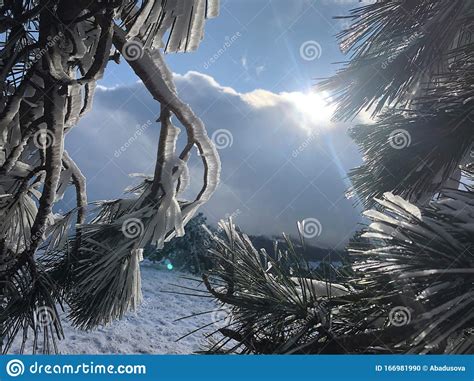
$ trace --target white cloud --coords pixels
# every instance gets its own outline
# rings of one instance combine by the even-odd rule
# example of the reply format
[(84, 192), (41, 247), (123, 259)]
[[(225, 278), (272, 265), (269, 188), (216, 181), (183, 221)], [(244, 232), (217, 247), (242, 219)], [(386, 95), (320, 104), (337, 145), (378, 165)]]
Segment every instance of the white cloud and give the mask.
[[(279, 234), (284, 231), (296, 235), (296, 221), (316, 217), (323, 225), (323, 232), (313, 243), (323, 246), (343, 245), (354, 231), (359, 216), (344, 195), (347, 188), (346, 171), (360, 162), (358, 151), (345, 132), (347, 126), (329, 122), (331, 109), (319, 94), (289, 93), (275, 93), (262, 89), (241, 93), (230, 87), (222, 86), (211, 77), (197, 72), (189, 72), (183, 75), (176, 74), (175, 78), (180, 95), (206, 124), (210, 135), (221, 128), (232, 133), (233, 146), (220, 150), (223, 167), (221, 185), (213, 198), (203, 209), (211, 222), (240, 210), (235, 221), (249, 234)], [(159, 112), (159, 106), (148, 94), (141, 83), (127, 87), (98, 90), (94, 109), (68, 140), (69, 148), (88, 178), (88, 188), (91, 199), (117, 196), (130, 181), (125, 174), (135, 172), (153, 172), (159, 128), (155, 123), (118, 158), (113, 153), (132, 135), (137, 125), (142, 125), (148, 120), (155, 121)], [(200, 189), (201, 170), (198, 165), (198, 157), (194, 156), (190, 163), (193, 182), (189, 191)], [(91, 135), (91, 129), (101, 131)]]
[(184, 83), (192, 83), (196, 85), (200, 84), (213, 87), (217, 92), (232, 95), (239, 98), (253, 108), (258, 109), (276, 107), (286, 107), (300, 117), (300, 127), (307, 129), (311, 129), (311, 127), (325, 128), (335, 125), (331, 121), (331, 117), (334, 111), (334, 107), (329, 105), (325, 99), (328, 95), (311, 92), (284, 92), (276, 93), (263, 89), (256, 89), (250, 92), (244, 93), (238, 93), (233, 88), (222, 86), (213, 78), (205, 74), (193, 71), (189, 71), (185, 75), (175, 74), (176, 79)]
[(247, 57), (245, 56), (244, 55), (241, 59), (241, 63), (243, 68), (246, 70), (248, 70), (248, 66)]
[(256, 75), (258, 76), (263, 72), (265, 71), (266, 67), (265, 65), (258, 65), (257, 67), (256, 65), (255, 72), (256, 70)]

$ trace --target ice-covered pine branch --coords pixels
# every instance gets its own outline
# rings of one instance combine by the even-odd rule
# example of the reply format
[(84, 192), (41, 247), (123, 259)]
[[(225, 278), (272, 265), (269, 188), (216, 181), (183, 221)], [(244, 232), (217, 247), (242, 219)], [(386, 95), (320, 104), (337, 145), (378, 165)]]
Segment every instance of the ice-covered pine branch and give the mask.
[[(4, 352), (8, 351), (15, 336), (23, 331), (26, 341), (27, 331), (32, 331), (36, 350), (48, 352), (56, 348), (55, 340), (63, 336), (56, 306), (68, 304), (72, 321), (81, 328), (90, 329), (120, 317), (139, 303), (141, 298), (139, 265), (143, 246), (149, 242), (160, 245), (174, 235), (183, 235), (186, 223), (213, 194), (219, 181), (220, 167), (219, 158), (202, 122), (178, 96), (171, 74), (160, 52), (186, 52), (196, 49), (203, 37), (206, 18), (218, 16), (219, 0), (121, 0), (104, 2), (76, 1), (12, 0), (1, 7), (1, 57), (10, 57), (0, 61), (0, 71), (2, 78), (0, 120), (0, 340)], [(154, 178), (145, 181), (127, 198), (94, 204), (94, 208), (88, 208), (85, 178), (75, 161), (64, 149), (64, 141), (71, 130), (91, 108), (96, 84), (110, 63), (121, 54), (156, 100), (161, 130)], [(194, 199), (187, 201), (178, 199), (189, 180), (187, 161), (194, 147), (199, 151), (203, 166), (204, 186)], [(77, 207), (62, 214), (54, 213), (53, 208), (71, 184), (76, 192)], [(176, 145), (180, 130), (171, 123), (174, 115), (184, 127), (187, 141), (183, 152), (177, 152)], [(53, 314), (52, 323), (45, 327), (37, 325), (36, 310), (45, 308)], [(127, 53), (131, 43), (140, 48), (138, 59), (130, 59)], [(43, 336), (45, 342), (36, 341)]]

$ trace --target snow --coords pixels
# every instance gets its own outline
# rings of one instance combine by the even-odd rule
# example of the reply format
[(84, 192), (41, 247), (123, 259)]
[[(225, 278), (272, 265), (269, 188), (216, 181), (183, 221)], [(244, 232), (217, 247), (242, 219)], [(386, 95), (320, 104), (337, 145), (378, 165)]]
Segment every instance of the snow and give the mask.
[[(192, 291), (180, 289), (171, 285), (179, 285), (196, 289), (204, 289), (199, 283), (181, 278), (192, 275), (169, 270), (150, 263), (145, 263), (141, 265), (142, 280), (143, 302), (135, 313), (129, 313), (125, 318), (110, 325), (90, 332), (86, 332), (74, 329), (66, 319), (66, 312), (62, 317), (65, 339), (58, 342), (58, 347), (61, 354), (189, 354), (204, 349), (207, 343), (205, 335), (214, 331), (219, 328), (218, 323), (214, 324), (177, 342), (178, 338), (198, 328), (213, 322), (216, 314), (212, 312), (192, 318), (176, 321), (174, 320), (196, 313), (218, 310), (217, 305), (211, 298), (196, 297), (164, 292), (165, 291), (192, 293)], [(15, 346), (13, 351), (19, 347)]]

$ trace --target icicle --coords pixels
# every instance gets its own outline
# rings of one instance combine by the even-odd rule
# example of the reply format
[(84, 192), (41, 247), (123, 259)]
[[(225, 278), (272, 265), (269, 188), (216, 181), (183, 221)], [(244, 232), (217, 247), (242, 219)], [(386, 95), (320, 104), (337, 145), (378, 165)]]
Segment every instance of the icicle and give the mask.
[(62, 200), (62, 199), (67, 188), (70, 184), (72, 178), (72, 174), (73, 172), (72, 168), (62, 169), (60, 176), (57, 191), (56, 190), (55, 202)]
[(129, 301), (130, 305), (129, 307), (132, 311), (136, 310), (141, 303), (143, 299), (141, 288), (140, 261), (141, 263), (144, 259), (143, 254), (143, 249), (133, 249), (131, 253), (130, 262), (130, 271), (129, 273), (132, 278), (131, 283), (130, 281), (131, 287)]
[(206, 17), (209, 18), (213, 18), (218, 16), (219, 14), (219, 4), (220, 0), (207, 0), (207, 12)]
[(177, 194), (180, 195), (184, 193), (188, 187), (190, 183), (190, 178), (189, 169), (186, 162), (183, 161), (182, 167), (182, 171), (181, 175), (179, 179), (179, 189), (177, 190)]
[(385, 192), (384, 195), (385, 199), (400, 207), (401, 208), (417, 218), (417, 219), (421, 220), (422, 218), (421, 212), (419, 208), (409, 202), (404, 200), (402, 197), (393, 195), (393, 193), (389, 192)]
[(150, 0), (145, 0), (141, 10), (139, 12), (134, 22), (130, 27), (125, 39), (129, 40), (139, 35), (140, 33), (140, 29), (148, 25), (147, 20), (155, 2)]
[(126, 36), (126, 40), (130, 40), (134, 38), (139, 38), (143, 43), (144, 48), (158, 49), (163, 47), (163, 37), (169, 29), (168, 41), (165, 45), (166, 53), (195, 51), (197, 49), (204, 35), (204, 25), (206, 19), (216, 17), (219, 11), (219, 0), (169, 0), (163, 3), (162, 2), (145, 0), (140, 8), (135, 7), (135, 16), (132, 23), (128, 20), (124, 20), (128, 30)]
[(68, 130), (75, 126), (78, 122), (81, 114), (82, 102), (82, 96), (81, 94), (82, 86), (78, 84), (70, 85), (68, 91), (69, 92), (67, 102), (68, 111), (66, 116), (65, 125), (65, 129)]
[[(188, 145), (193, 144), (197, 146), (204, 166), (204, 184), (201, 190), (193, 202), (187, 204), (181, 209), (176, 199), (176, 189), (175, 182), (183, 173), (183, 180), (187, 178), (184, 160), (170, 162), (171, 157), (176, 160), (175, 151), (177, 135), (171, 132), (176, 131), (174, 126), (168, 128), (173, 129), (167, 137), (164, 150), (158, 157), (164, 157), (162, 176), (168, 177), (160, 179), (165, 194), (160, 201), (158, 213), (152, 218), (151, 226), (160, 226), (151, 234), (148, 230), (141, 243), (150, 238), (161, 246), (165, 240), (169, 239), (176, 234), (180, 235), (184, 233), (182, 227), (193, 217), (200, 205), (208, 201), (217, 188), (220, 175), (220, 162), (217, 151), (207, 134), (203, 123), (193, 112), (188, 105), (181, 101), (177, 96), (171, 75), (165, 64), (160, 52), (154, 52), (152, 56), (146, 50), (142, 57), (137, 60), (129, 62), (132, 67), (152, 95), (172, 112), (186, 129), (188, 137)], [(117, 49), (121, 50), (126, 42), (125, 36), (122, 30), (116, 26), (114, 39)], [(187, 159), (188, 155), (183, 152), (180, 156)], [(176, 178), (172, 175), (174, 168), (178, 168), (175, 174)]]

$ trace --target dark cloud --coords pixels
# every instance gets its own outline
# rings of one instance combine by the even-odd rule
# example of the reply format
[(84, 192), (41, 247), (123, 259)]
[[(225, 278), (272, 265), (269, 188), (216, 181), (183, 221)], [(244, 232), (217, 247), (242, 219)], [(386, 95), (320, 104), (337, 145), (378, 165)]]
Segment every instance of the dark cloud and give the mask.
[[(347, 189), (346, 171), (360, 161), (356, 148), (345, 133), (347, 126), (329, 123), (329, 109), (315, 96), (309, 96), (299, 93), (286, 93), (276, 94), (263, 90), (242, 94), (220, 85), (210, 77), (196, 72), (175, 76), (180, 95), (206, 123), (210, 137), (213, 133), (219, 145), (227, 146), (219, 151), (223, 165), (221, 185), (212, 200), (202, 208), (212, 224), (226, 215), (233, 215), (236, 222), (248, 233), (273, 235), (284, 232), (296, 235), (296, 221), (311, 218), (319, 220), (322, 227), (321, 235), (313, 239), (312, 243), (322, 246), (343, 245), (354, 231), (359, 220), (359, 213), (344, 196)], [(155, 121), (159, 112), (159, 106), (148, 94), (140, 82), (132, 86), (98, 90), (93, 110), (67, 138), (67, 147), (88, 178), (89, 199), (118, 198), (131, 181), (127, 174), (136, 172), (153, 173), (159, 127)], [(193, 182), (187, 193), (195, 192), (200, 186), (200, 170), (196, 156), (190, 163)]]

